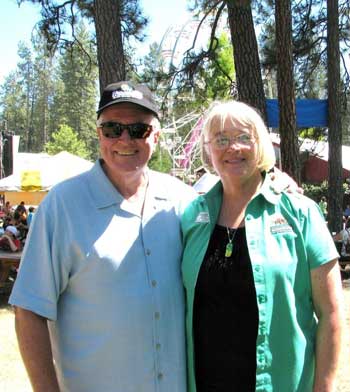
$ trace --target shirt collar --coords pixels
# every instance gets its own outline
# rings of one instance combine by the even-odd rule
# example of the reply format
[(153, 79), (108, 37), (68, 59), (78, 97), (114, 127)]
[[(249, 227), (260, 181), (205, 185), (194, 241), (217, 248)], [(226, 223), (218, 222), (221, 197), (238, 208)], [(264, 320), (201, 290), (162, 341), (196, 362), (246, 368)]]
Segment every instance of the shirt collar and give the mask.
[[(255, 197), (258, 197), (259, 195), (263, 196), (266, 200), (272, 204), (277, 204), (280, 198), (280, 194), (276, 194), (273, 190), (273, 189), (272, 185), (271, 187), (272, 181), (269, 174), (263, 173), (263, 177), (264, 177), (263, 183)], [(222, 194), (223, 191), (222, 182), (220, 181), (214, 185), (207, 193), (199, 197), (202, 197), (208, 201), (208, 199), (214, 198)]]
[(107, 207), (114, 204), (120, 204), (123, 200), (122, 196), (115, 187), (109, 179), (102, 168), (100, 160), (97, 160), (92, 168), (89, 173), (88, 182), (89, 187), (94, 201), (95, 201), (97, 208), (102, 208)]
[[(97, 208), (104, 208), (116, 204), (120, 204), (123, 202), (124, 198), (118, 191), (106, 175), (101, 165), (101, 161), (97, 160), (89, 173), (88, 181), (90, 190), (95, 201)], [(150, 196), (156, 199), (168, 200), (171, 196), (169, 193), (169, 189), (164, 184), (164, 179), (160, 178), (161, 174), (148, 169), (149, 183), (147, 193), (147, 197)]]

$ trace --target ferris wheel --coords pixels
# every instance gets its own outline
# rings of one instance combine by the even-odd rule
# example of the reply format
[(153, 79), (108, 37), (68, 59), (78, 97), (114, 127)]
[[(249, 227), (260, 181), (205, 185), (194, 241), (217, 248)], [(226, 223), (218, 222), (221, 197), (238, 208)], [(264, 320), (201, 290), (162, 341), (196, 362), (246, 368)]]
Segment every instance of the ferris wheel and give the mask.
[[(165, 149), (170, 156), (172, 161), (172, 174), (184, 177), (190, 175), (193, 171), (192, 163), (199, 157), (198, 141), (200, 130), (199, 126), (201, 115), (195, 112), (191, 112), (180, 118), (174, 119), (163, 128), (162, 137), (160, 144), (161, 148)], [(184, 23), (169, 26), (163, 36), (159, 46), (159, 52), (164, 60), (166, 69), (178, 69), (182, 62), (186, 51), (191, 48), (194, 44), (196, 33), (200, 25), (200, 19), (190, 19)], [(197, 49), (206, 44), (209, 36), (209, 27), (207, 22), (201, 28), (200, 39), (195, 40)], [(182, 127), (188, 127), (190, 124), (190, 130), (184, 137)]]
[[(199, 140), (202, 122), (202, 115), (196, 112), (191, 112), (178, 119), (175, 119), (164, 127), (162, 131), (162, 138), (160, 142), (160, 147), (168, 153), (171, 158), (172, 164), (171, 174), (182, 177), (188, 177), (192, 175), (194, 170), (193, 163), (200, 157)], [(190, 125), (190, 131), (184, 136), (180, 136), (180, 130), (184, 127)]]
[[(201, 24), (200, 19), (196, 18), (187, 20), (185, 23), (181, 24), (170, 25), (167, 29), (162, 38), (159, 47), (160, 53), (169, 69), (172, 67), (178, 68), (182, 61), (187, 50), (193, 47), (197, 50), (206, 46), (210, 35), (210, 21), (206, 20)], [(200, 31), (198, 35), (196, 34), (200, 26)]]
[[(160, 146), (167, 151), (171, 158), (173, 164), (172, 171), (174, 175), (187, 176), (193, 174), (194, 169), (192, 164), (200, 157), (199, 141), (199, 137), (203, 120), (202, 114), (197, 112), (191, 112), (178, 119), (175, 119), (163, 129), (163, 139)], [(165, 69), (178, 69), (181, 65), (186, 51), (192, 48), (196, 51), (205, 48), (208, 44), (211, 32), (211, 21), (208, 17), (202, 23), (200, 19), (197, 18), (188, 20), (184, 23), (169, 26), (163, 36), (159, 46), (159, 52), (165, 61)], [(221, 18), (218, 27), (218, 31), (227, 30), (226, 18)], [(191, 125), (190, 130), (185, 136), (181, 136), (179, 131), (182, 127)]]

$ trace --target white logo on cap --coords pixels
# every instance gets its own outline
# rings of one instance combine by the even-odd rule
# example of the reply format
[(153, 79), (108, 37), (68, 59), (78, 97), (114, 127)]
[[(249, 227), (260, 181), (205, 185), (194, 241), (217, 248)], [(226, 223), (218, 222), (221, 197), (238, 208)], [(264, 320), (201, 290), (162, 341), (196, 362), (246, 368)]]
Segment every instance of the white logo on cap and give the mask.
[(132, 98), (141, 100), (143, 99), (143, 95), (141, 92), (134, 90), (135, 91), (130, 90), (126, 91), (121, 91), (117, 90), (112, 92), (112, 99), (128, 98)]

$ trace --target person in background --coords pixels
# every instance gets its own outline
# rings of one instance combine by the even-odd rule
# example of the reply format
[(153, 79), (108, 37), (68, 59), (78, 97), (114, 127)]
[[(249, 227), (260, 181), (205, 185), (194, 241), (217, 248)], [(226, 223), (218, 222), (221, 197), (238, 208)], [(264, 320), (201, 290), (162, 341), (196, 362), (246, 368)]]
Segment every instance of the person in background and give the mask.
[(319, 204), (320, 209), (323, 214), (325, 220), (327, 220), (328, 212), (328, 206), (327, 202), (326, 197), (322, 196), (324, 197), (321, 197)]
[(342, 309), (342, 289), (337, 259), (338, 254), (319, 208), (314, 202), (301, 194), (275, 193), (271, 190), (271, 179), (266, 173), (275, 165), (274, 149), (267, 130), (259, 114), (252, 108), (241, 102), (226, 102), (215, 105), (208, 113), (201, 137), (202, 155), (205, 163), (215, 170), (221, 180), (209, 191), (192, 202), (183, 214), (182, 225), (184, 246), (182, 273), (187, 303), (186, 323), (188, 362), (188, 392), (231, 391), (335, 392), (335, 384), (341, 341)]
[(14, 226), (8, 225), (5, 229), (4, 233), (0, 238), (0, 249), (2, 250), (16, 252), (21, 250), (22, 248), (21, 241), (17, 238), (19, 234), (18, 229)]
[(30, 207), (29, 207), (28, 211), (29, 211), (27, 219), (27, 224), (28, 228), (29, 228), (33, 218), (35, 212), (35, 208), (32, 206)]
[(6, 216), (10, 215), (12, 211), (12, 207), (10, 201), (6, 201), (4, 208), (4, 212), (5, 216)]
[(347, 219), (350, 217), (350, 205), (348, 204), (347, 204), (345, 209), (343, 213), (343, 214), (346, 220)]
[(350, 220), (348, 219), (345, 224), (344, 228), (334, 236), (333, 235), (333, 240), (341, 242), (341, 248), (340, 252), (342, 256), (346, 256), (346, 255), (350, 254)]
[(23, 209), (19, 208), (21, 209), (16, 209), (13, 215), (13, 220), (16, 227), (19, 233), (18, 236), (21, 241), (24, 242), (26, 238), (28, 231), (27, 216)]
[(19, 205), (16, 207), (15, 212), (17, 212), (21, 214), (21, 215), (25, 214), (25, 216), (27, 215), (27, 211), (25, 206), (25, 202), (23, 201), (21, 201)]

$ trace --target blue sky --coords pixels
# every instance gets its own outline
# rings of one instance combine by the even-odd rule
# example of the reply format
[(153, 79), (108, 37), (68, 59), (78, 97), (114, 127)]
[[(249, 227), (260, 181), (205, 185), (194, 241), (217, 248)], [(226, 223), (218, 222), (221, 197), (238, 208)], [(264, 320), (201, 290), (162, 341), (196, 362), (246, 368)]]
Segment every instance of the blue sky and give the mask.
[[(18, 61), (17, 51), (19, 41), (23, 41), (29, 44), (32, 30), (35, 24), (40, 18), (39, 7), (27, 2), (18, 7), (16, 0), (0, 0), (0, 51), (1, 55), (0, 60), (0, 84), (3, 82), (4, 78), (10, 71), (15, 69)], [(150, 19), (149, 27), (147, 31), (149, 38), (144, 44), (147, 49), (149, 44), (155, 41), (160, 42), (163, 35), (169, 26), (175, 24), (184, 23), (189, 19), (189, 15), (186, 10), (186, 0), (174, 0), (170, 1), (162, 0), (141, 0), (141, 5), (145, 13)]]

